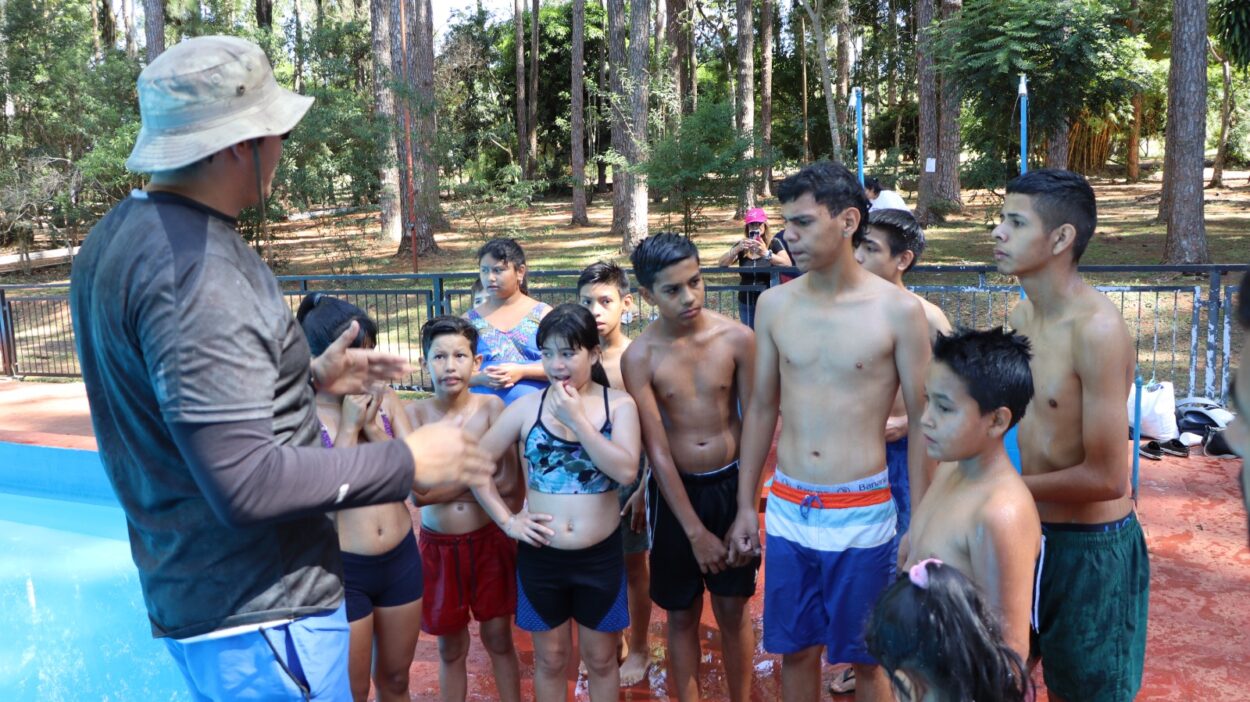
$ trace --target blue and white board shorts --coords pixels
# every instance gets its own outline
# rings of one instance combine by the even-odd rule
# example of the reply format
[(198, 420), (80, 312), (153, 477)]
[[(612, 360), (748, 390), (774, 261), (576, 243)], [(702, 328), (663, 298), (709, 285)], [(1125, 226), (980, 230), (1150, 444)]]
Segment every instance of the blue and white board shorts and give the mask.
[(792, 479), (777, 469), (765, 512), (766, 545), (763, 644), (766, 651), (777, 654), (796, 653), (813, 646), (825, 646), (828, 662), (875, 664), (864, 644), (865, 625), (876, 601), (892, 580), (896, 569), (892, 543), (896, 531), (897, 515), (886, 470), (867, 478), (836, 485), (816, 485)]

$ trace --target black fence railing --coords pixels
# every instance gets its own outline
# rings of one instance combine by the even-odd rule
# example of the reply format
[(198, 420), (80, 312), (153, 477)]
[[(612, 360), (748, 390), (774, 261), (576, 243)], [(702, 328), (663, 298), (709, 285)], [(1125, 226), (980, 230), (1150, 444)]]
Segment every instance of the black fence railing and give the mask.
[[(1146, 380), (1171, 380), (1178, 394), (1225, 398), (1233, 359), (1243, 336), (1235, 331), (1233, 308), (1237, 282), (1245, 265), (1161, 266), (1084, 266), (1080, 271), (1119, 307), (1135, 339), (1139, 374)], [(419, 331), (424, 322), (438, 314), (464, 314), (472, 305), (471, 287), (478, 274), (472, 272), (412, 274), (282, 276), (278, 279), (293, 310), (307, 292), (335, 294), (370, 312), (379, 325), (378, 347), (407, 356), (415, 363), (420, 357)], [(80, 376), (65, 285), (0, 286), (0, 374), (11, 376)], [(1012, 278), (998, 274), (993, 266), (964, 265), (956, 266), (917, 266), (907, 277), (913, 290), (943, 309), (955, 325), (981, 327), (1006, 324), (1010, 310), (1023, 294)], [(765, 286), (741, 286), (737, 268), (704, 268), (707, 287), (706, 307), (735, 318), (739, 317), (738, 293), (762, 291)], [(531, 296), (551, 304), (575, 300), (578, 270), (531, 271), (527, 276)], [(639, 295), (636, 315), (626, 326), (627, 333), (637, 334), (656, 313)], [(428, 387), (428, 378), (419, 370), (401, 382), (408, 387)], [(798, 273), (792, 269), (774, 269), (772, 284), (779, 284), (781, 275)], [(1169, 273), (1176, 279), (1163, 285), (1154, 281)]]

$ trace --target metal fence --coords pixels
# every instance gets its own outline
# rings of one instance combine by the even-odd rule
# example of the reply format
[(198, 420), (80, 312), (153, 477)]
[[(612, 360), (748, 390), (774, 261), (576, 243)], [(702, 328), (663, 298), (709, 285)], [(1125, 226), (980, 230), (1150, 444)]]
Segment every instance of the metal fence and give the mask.
[[(1082, 266), (1081, 272), (1119, 307), (1136, 342), (1138, 371), (1144, 380), (1171, 380), (1179, 396), (1198, 395), (1222, 399), (1227, 395), (1232, 359), (1239, 350), (1242, 334), (1235, 333), (1234, 306), (1237, 285), (1225, 285), (1224, 276), (1245, 271), (1247, 266), (1213, 265), (1205, 266)], [(420, 357), (420, 327), (437, 314), (464, 314), (472, 305), (471, 289), (476, 272), (450, 273), (329, 276), (283, 276), (278, 279), (293, 310), (306, 293), (321, 292), (339, 296), (368, 311), (379, 325), (379, 348), (408, 356), (415, 364)], [(0, 286), (0, 374), (11, 376), (79, 376), (66, 286), (4, 286)], [(1006, 324), (1011, 307), (1022, 297), (1021, 289), (990, 266), (918, 266), (907, 276), (913, 290), (943, 309), (955, 325), (981, 328)], [(706, 308), (737, 318), (739, 292), (759, 292), (762, 287), (740, 285), (738, 268), (704, 268), (707, 285)], [(575, 300), (578, 270), (531, 271), (527, 276), (531, 296), (551, 304)], [(656, 312), (638, 296), (638, 312), (626, 331), (636, 335)], [(419, 369), (401, 382), (411, 387), (428, 387), (428, 378)], [(1122, 282), (1170, 275), (1180, 279), (1172, 284)], [(798, 271), (775, 270), (773, 284), (780, 275)]]

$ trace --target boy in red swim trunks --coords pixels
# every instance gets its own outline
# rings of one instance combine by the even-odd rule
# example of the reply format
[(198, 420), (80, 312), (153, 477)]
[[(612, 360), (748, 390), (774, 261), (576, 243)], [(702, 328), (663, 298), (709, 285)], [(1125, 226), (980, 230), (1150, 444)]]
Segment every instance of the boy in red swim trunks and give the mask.
[[(516, 610), (516, 545), (488, 517), (469, 491), (459, 488), (440, 488), (427, 491), (413, 490), (414, 499), (421, 508), (420, 548), (425, 578), (421, 629), (437, 637), (440, 657), (440, 699), (449, 702), (463, 702), (467, 693), (466, 659), (470, 641), (467, 627), (471, 616), (479, 622), (482, 642), (490, 658), (499, 699), (505, 702), (520, 702), (520, 672), (510, 627)], [(469, 393), (468, 381), (480, 366), (481, 356), (475, 354), (478, 333), (472, 324), (460, 317), (438, 316), (422, 326), (423, 364), (431, 376), (435, 397), (412, 403), (407, 410), (414, 427), (448, 418), (458, 419), (466, 432), (480, 439), (505, 406), (497, 396)], [(519, 509), (524, 494), (515, 457), (507, 456), (501, 461), (495, 477), (500, 493), (512, 509)]]

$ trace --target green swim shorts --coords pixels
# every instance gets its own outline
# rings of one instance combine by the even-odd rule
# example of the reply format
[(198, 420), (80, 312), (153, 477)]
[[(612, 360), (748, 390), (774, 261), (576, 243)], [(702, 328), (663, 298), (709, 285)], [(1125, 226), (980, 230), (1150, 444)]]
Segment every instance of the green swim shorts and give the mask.
[(1143, 533), (1134, 513), (1123, 519), (1100, 525), (1043, 524), (1043, 549), (1038, 576), (1034, 618), (1037, 631), (1033, 653), (1041, 657), (1046, 688), (1068, 702), (1132, 702), (1140, 687), (1144, 667), (1149, 591), (1149, 561)]

